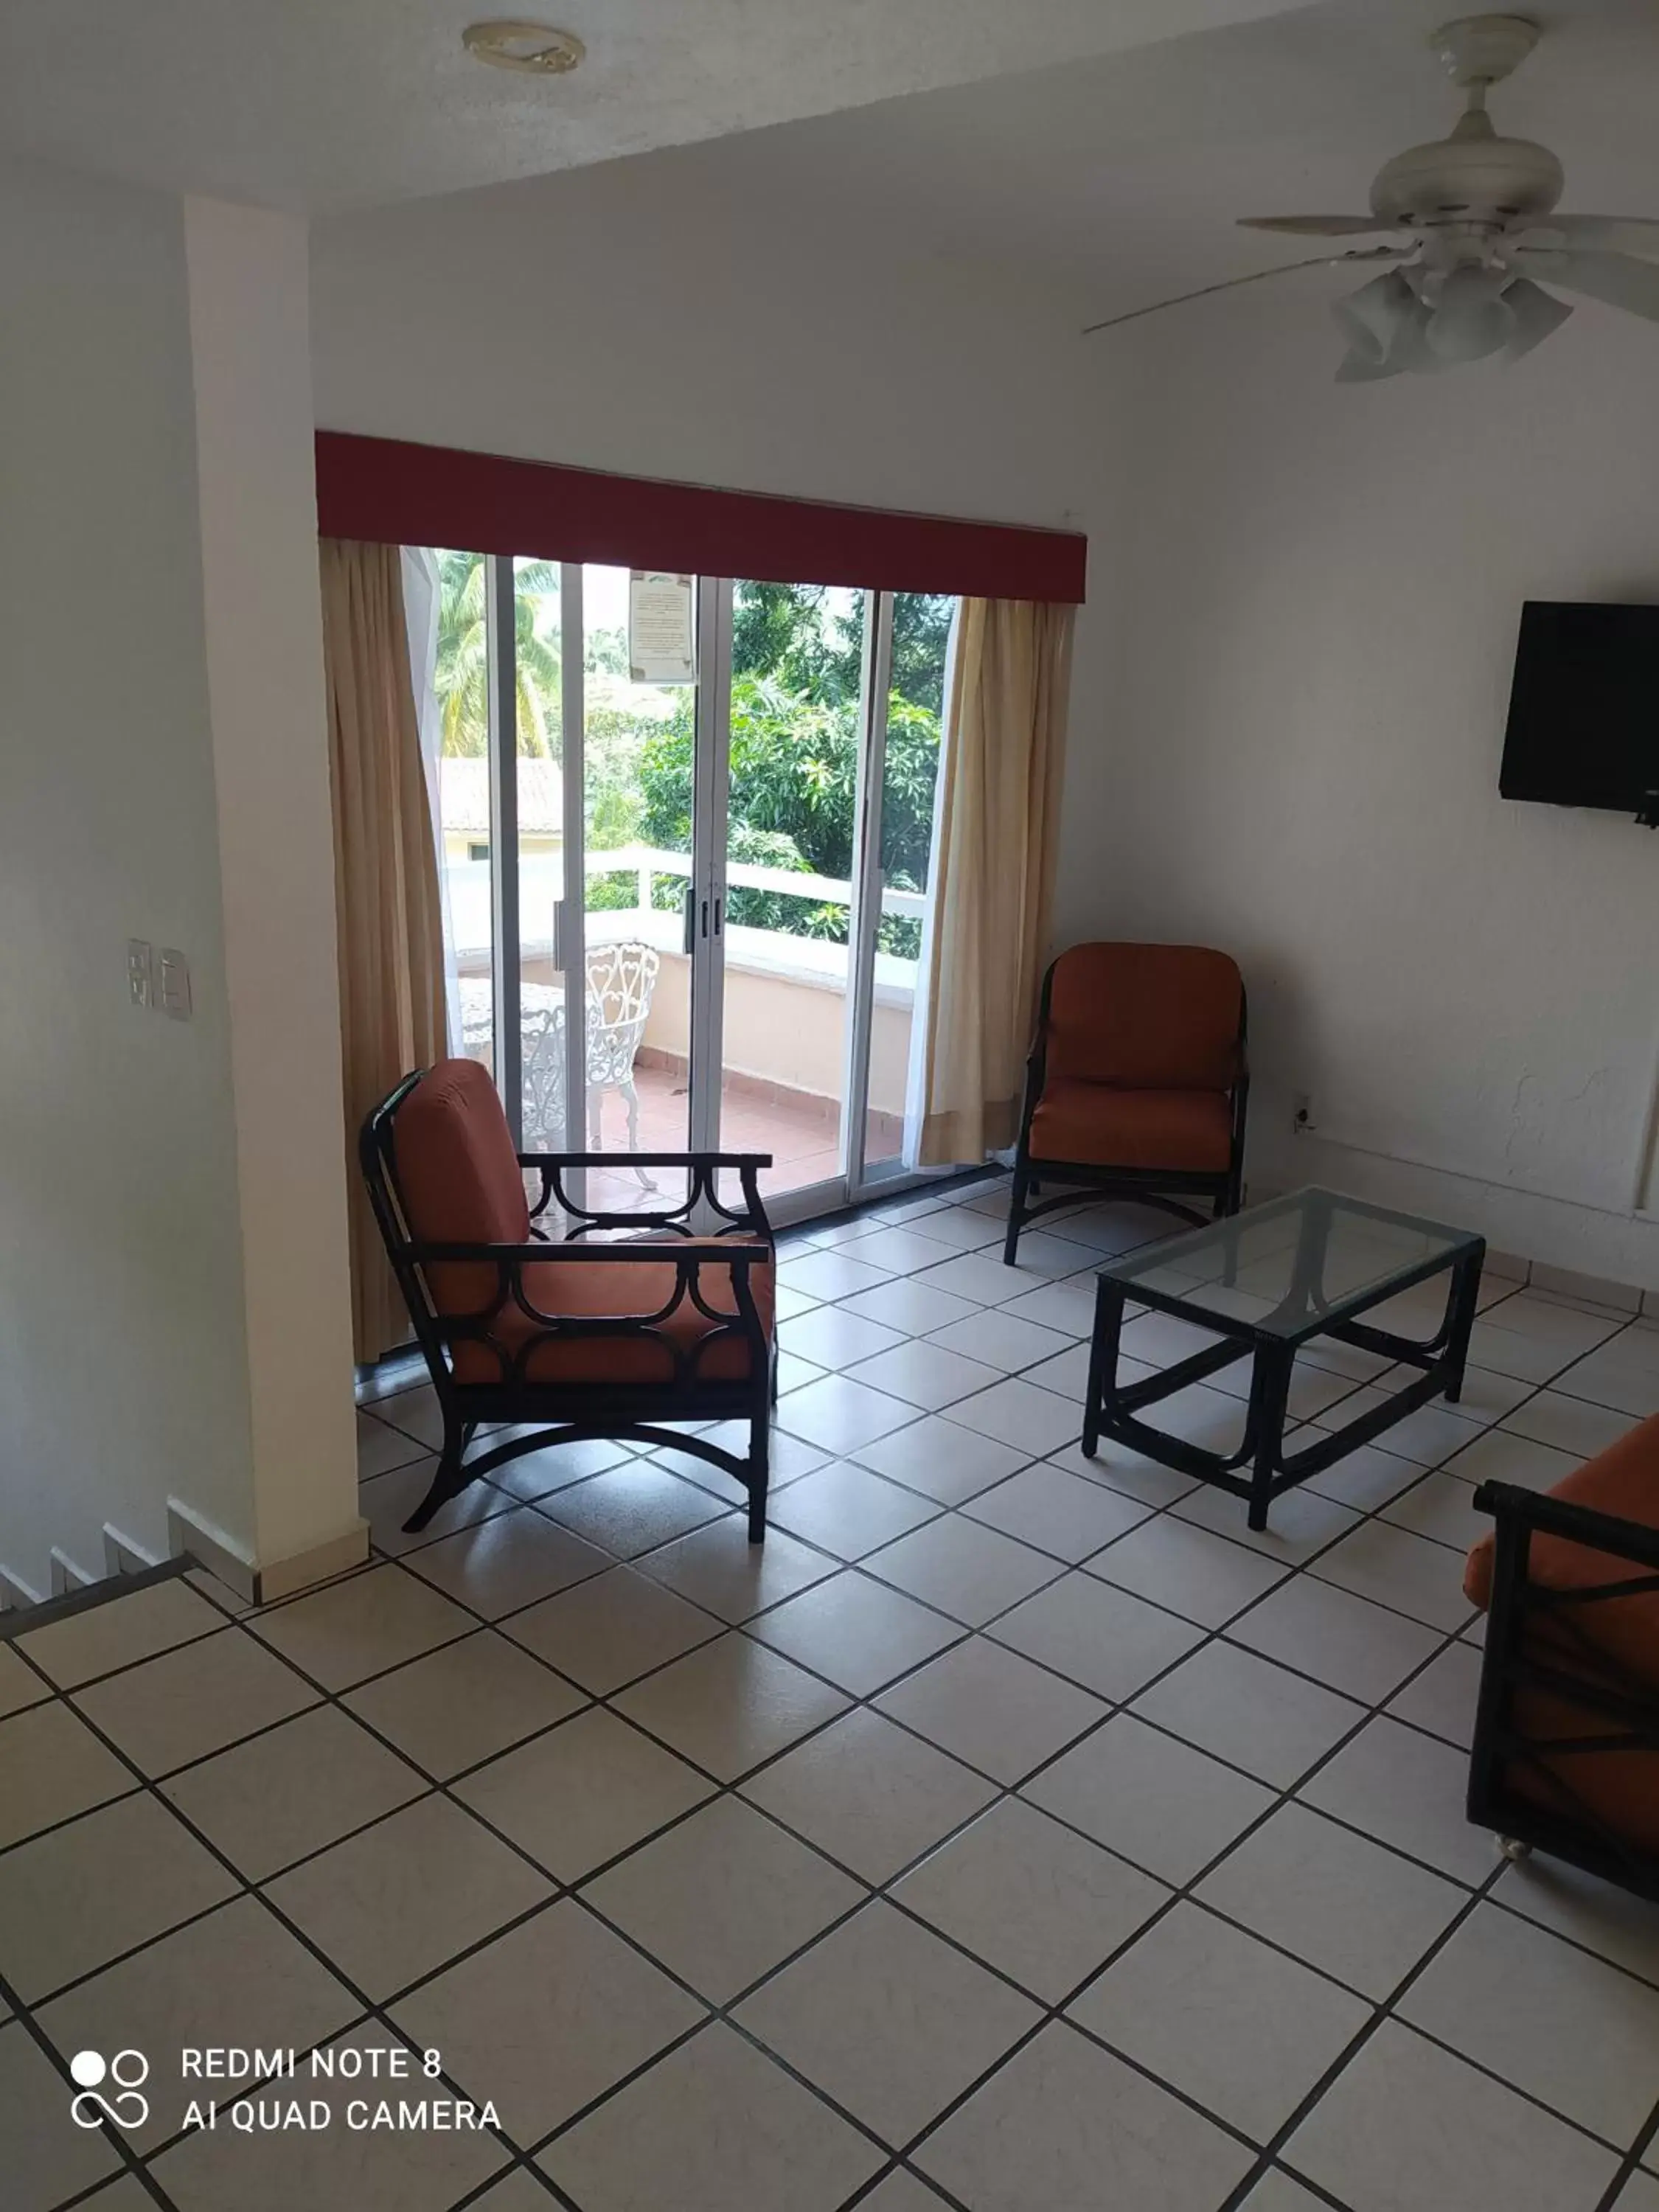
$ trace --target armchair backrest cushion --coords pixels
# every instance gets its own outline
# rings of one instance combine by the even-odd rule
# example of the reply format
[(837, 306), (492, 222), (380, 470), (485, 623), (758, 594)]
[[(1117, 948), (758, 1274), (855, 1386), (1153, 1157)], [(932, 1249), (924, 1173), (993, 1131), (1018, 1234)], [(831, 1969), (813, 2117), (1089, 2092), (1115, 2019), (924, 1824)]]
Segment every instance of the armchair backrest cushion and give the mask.
[(1060, 956), (1052, 969), (1046, 1032), (1046, 1079), (1097, 1083), (1127, 1089), (1226, 1091), (1235, 1082), (1243, 999), (1241, 971), (1226, 954), (1204, 947), (1103, 941), (1076, 945)]
[[(392, 1125), (393, 1158), (399, 1194), (414, 1242), (524, 1244), (530, 1237), (529, 1205), (501, 1101), (489, 1072), (477, 1061), (459, 1057), (435, 1063), (398, 1107)], [(441, 1314), (458, 1315), (486, 1310), (499, 1295), (499, 1273), (492, 1267), (457, 1264), (428, 1268), (427, 1275), (435, 1309)]]

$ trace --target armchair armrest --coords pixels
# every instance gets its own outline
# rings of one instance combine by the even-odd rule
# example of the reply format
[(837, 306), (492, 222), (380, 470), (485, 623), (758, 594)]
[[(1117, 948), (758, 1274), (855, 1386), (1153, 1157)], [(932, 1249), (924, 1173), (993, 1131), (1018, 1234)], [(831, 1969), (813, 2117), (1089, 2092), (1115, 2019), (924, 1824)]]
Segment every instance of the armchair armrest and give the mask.
[[(605, 1336), (660, 1325), (686, 1302), (710, 1320), (743, 1329), (760, 1357), (768, 1340), (751, 1278), (757, 1269), (769, 1268), (775, 1256), (770, 1235), (711, 1237), (672, 1237), (621, 1243), (431, 1243), (408, 1247), (404, 1257), (410, 1265), (428, 1271), (471, 1267), (492, 1286), (472, 1285), (471, 1297), (479, 1301), (461, 1310), (447, 1299), (434, 1325), (446, 1343), (492, 1338), (506, 1316), (516, 1328), (526, 1321), (539, 1331), (566, 1336)], [(551, 1292), (544, 1285), (546, 1270), (566, 1266), (617, 1267), (674, 1271), (672, 1291), (648, 1293), (644, 1311), (624, 1303), (612, 1314), (563, 1313), (541, 1304)], [(710, 1305), (706, 1267), (730, 1284), (731, 1304)]]
[(1489, 1480), (1478, 1486), (1474, 1500), (1476, 1510), (1491, 1514), (1501, 1523), (1508, 1522), (1524, 1532), (1547, 1534), (1655, 1570), (1659, 1570), (1659, 1528), (1510, 1484)]
[[(532, 1221), (538, 1220), (556, 1197), (561, 1211), (586, 1228), (660, 1229), (684, 1238), (690, 1234), (689, 1216), (698, 1205), (706, 1206), (738, 1231), (751, 1229), (768, 1237), (771, 1232), (757, 1182), (758, 1171), (773, 1164), (772, 1154), (682, 1152), (661, 1152), (559, 1153), (520, 1152), (516, 1156), (519, 1165), (539, 1176), (539, 1195), (532, 1208)], [(687, 1178), (686, 1195), (679, 1203), (647, 1211), (613, 1213), (577, 1204), (570, 1196), (563, 1180), (568, 1172), (593, 1170), (613, 1171), (623, 1164), (638, 1170), (684, 1170)], [(720, 1170), (736, 1172), (742, 1191), (741, 1208), (718, 1195)]]
[(773, 1166), (774, 1156), (768, 1154), (675, 1152), (613, 1152), (593, 1153), (561, 1152), (519, 1152), (517, 1158), (520, 1167), (613, 1170), (622, 1165), (708, 1170), (725, 1168), (757, 1170)]
[(512, 1268), (530, 1261), (542, 1266), (568, 1263), (727, 1264), (744, 1269), (771, 1261), (775, 1252), (770, 1234), (757, 1234), (746, 1239), (677, 1237), (613, 1243), (595, 1243), (577, 1240), (520, 1243), (470, 1243), (414, 1244), (406, 1248), (406, 1258), (418, 1265), (484, 1263)]

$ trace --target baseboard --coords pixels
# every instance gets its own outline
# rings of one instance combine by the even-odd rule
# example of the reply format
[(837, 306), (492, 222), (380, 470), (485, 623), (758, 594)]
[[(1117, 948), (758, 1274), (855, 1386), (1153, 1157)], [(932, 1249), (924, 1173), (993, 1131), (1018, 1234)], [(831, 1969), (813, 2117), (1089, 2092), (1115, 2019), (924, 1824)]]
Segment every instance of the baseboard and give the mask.
[(37, 1590), (9, 1568), (0, 1565), (0, 1614), (33, 1609), (47, 1602), (47, 1593)]
[(257, 1602), (258, 1570), (255, 1562), (223, 1531), (206, 1521), (191, 1508), (175, 1498), (168, 1498), (167, 1508), (169, 1553), (173, 1556), (196, 1559), (247, 1603)]
[(255, 1563), (237, 1543), (178, 1499), (169, 1499), (167, 1509), (169, 1542), (174, 1554), (191, 1557), (249, 1605), (270, 1603), (362, 1565), (368, 1556), (368, 1527), (361, 1517), (332, 1539), (270, 1562)]
[(1288, 1138), (1264, 1157), (1252, 1146), (1253, 1181), (1287, 1189), (1316, 1183), (1476, 1231), (1487, 1237), (1494, 1273), (1523, 1267), (1536, 1285), (1632, 1312), (1659, 1313), (1659, 1218), (1609, 1211), (1502, 1184), (1458, 1171), (1431, 1168), (1310, 1133)]
[(350, 1528), (322, 1544), (261, 1567), (255, 1577), (254, 1603), (270, 1603), (364, 1565), (368, 1556), (368, 1524), (359, 1518)]
[(102, 1531), (106, 1576), (137, 1574), (163, 1564), (161, 1559), (109, 1523), (106, 1523)]
[[(132, 1573), (100, 1578), (58, 1595), (8, 1605), (0, 1616), (0, 1641), (6, 1641), (113, 1601), (154, 1583), (179, 1577), (187, 1571), (189, 1561), (182, 1558), (149, 1566)], [(13, 1588), (26, 1588), (1, 1569), (0, 1580)]]
[(58, 1547), (50, 1547), (49, 1557), (52, 1597), (72, 1595), (93, 1587), (100, 1578), (88, 1572)]

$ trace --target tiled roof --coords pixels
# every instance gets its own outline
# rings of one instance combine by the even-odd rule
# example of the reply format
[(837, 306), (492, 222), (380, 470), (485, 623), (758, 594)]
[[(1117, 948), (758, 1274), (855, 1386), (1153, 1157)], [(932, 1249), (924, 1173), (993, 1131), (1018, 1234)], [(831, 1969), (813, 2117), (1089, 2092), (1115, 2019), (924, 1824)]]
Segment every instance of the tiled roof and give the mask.
[[(446, 831), (477, 835), (488, 835), (489, 825), (488, 762), (484, 757), (447, 757), (441, 760), (441, 822)], [(551, 760), (520, 757), (517, 763), (520, 830), (522, 835), (558, 836), (562, 823), (562, 788), (560, 768)]]

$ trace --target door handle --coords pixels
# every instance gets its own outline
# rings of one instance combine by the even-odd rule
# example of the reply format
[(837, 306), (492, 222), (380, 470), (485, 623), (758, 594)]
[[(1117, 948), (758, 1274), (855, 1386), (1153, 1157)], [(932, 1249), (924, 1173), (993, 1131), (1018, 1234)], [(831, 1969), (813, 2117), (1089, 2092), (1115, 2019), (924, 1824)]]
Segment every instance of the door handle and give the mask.
[(714, 904), (714, 935), (718, 938), (722, 934), (722, 897), (716, 896)]
[(562, 898), (554, 901), (552, 917), (552, 964), (556, 972), (564, 973), (567, 968), (565, 945), (566, 901)]
[(688, 881), (684, 896), (684, 931), (683, 952), (688, 958), (693, 956), (695, 945), (696, 900), (694, 886)]

